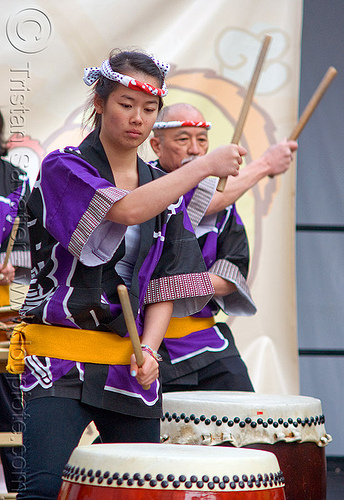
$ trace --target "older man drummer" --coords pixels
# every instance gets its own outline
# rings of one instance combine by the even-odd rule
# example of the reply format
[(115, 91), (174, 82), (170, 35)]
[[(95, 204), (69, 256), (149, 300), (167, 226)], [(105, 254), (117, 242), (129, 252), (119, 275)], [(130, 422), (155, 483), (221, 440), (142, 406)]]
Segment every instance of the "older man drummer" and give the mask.
[[(209, 178), (201, 182), (197, 188), (185, 195), (188, 213), (193, 226), (215, 289), (215, 298), (197, 315), (186, 318), (173, 318), (171, 322), (160, 351), (164, 361), (161, 365), (163, 391), (218, 390), (229, 390), (250, 391), (254, 390), (245, 365), (236, 347), (234, 338), (227, 324), (222, 322), (215, 323), (214, 316), (221, 310), (230, 315), (254, 315), (256, 310), (247, 282), (249, 259), (249, 251), (247, 238), (244, 226), (236, 210), (235, 201), (243, 194), (265, 176), (275, 176), (287, 171), (292, 160), (292, 154), (297, 148), (297, 142), (284, 140), (268, 149), (261, 157), (240, 170), (239, 175), (228, 180), (225, 189), (222, 193), (216, 191), (217, 179)], [(155, 136), (151, 138), (151, 145), (158, 158), (154, 164), (168, 173), (179, 168), (196, 157), (206, 154), (209, 146), (208, 133), (211, 125), (197, 108), (185, 103), (179, 103), (162, 109), (153, 128)], [(240, 164), (247, 151), (243, 148), (233, 145), (233, 154)]]

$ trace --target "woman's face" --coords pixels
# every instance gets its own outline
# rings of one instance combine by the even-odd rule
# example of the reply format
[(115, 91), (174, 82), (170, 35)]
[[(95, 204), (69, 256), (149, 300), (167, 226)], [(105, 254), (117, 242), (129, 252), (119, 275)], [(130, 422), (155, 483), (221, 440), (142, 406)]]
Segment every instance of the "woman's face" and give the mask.
[[(105, 140), (107, 144), (120, 149), (129, 149), (136, 148), (146, 140), (158, 115), (159, 98), (142, 91), (130, 89), (123, 85), (119, 84), (111, 94), (105, 104), (97, 95), (94, 101), (96, 112), (102, 115), (100, 136), (102, 141)], [(146, 82), (155, 87), (159, 87), (159, 81), (155, 78), (145, 74), (132, 72), (128, 72), (128, 75), (142, 82)]]

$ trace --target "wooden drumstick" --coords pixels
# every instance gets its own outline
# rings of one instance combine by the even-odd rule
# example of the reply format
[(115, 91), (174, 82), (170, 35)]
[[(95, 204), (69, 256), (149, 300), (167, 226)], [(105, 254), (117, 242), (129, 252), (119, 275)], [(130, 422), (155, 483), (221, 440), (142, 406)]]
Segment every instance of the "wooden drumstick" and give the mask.
[[(16, 238), (17, 233), (19, 226), (20, 221), (20, 217), (18, 216), (17, 216), (14, 221), (11, 232), (8, 244), (7, 246), (5, 258), (3, 263), (2, 266), (5, 267), (8, 263), (11, 252), (13, 248), (14, 242)], [(0, 279), (1, 281), (4, 277), (5, 276), (1, 273), (0, 273)]]
[[(140, 342), (133, 313), (131, 306), (129, 297), (127, 289), (125, 285), (118, 285), (117, 290), (122, 308), (125, 321), (132, 344), (137, 364), (140, 367), (144, 364), (144, 359)], [(150, 387), (150, 385), (143, 385), (143, 390), (148, 390)]]
[[(244, 101), (242, 107), (234, 132), (231, 143), (234, 144), (239, 144), (241, 136), (246, 119), (254, 94), (255, 90), (265, 58), (271, 39), (271, 35), (265, 35), (261, 50), (258, 58), (254, 72), (252, 76), (250, 84)], [(227, 178), (220, 178), (216, 191), (223, 192), (226, 184)]]
[(317, 88), (307, 105), (302, 114), (297, 124), (291, 134), (288, 140), (296, 140), (299, 136), (301, 132), (313, 113), (327, 89), (332, 82), (337, 73), (337, 70), (331, 66), (327, 71)]
[[(329, 86), (337, 74), (337, 70), (332, 66), (328, 68), (326, 73), (312, 96), (293, 130), (288, 139), (289, 140), (297, 140), (300, 134), (310, 118), (326, 91)], [(274, 175), (269, 175), (270, 179), (274, 177)]]

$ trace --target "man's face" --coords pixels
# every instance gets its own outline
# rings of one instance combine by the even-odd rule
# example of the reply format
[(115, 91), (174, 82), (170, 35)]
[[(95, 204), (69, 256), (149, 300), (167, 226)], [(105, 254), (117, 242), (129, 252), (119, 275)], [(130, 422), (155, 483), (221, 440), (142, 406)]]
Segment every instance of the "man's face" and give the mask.
[(208, 149), (208, 136), (206, 128), (196, 127), (188, 127), (182, 126), (184, 127), (161, 129), (157, 138), (156, 136), (156, 147), (154, 149), (159, 159), (161, 165), (165, 171), (170, 172), (179, 168), (185, 163), (195, 157), (205, 155)]

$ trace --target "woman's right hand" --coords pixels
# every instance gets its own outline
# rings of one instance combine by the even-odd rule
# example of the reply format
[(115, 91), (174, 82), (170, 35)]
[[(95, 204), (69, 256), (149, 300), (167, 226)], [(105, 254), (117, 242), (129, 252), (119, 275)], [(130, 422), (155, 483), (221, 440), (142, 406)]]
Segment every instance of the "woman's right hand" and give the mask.
[(220, 177), (237, 176), (239, 173), (239, 168), (243, 161), (243, 156), (247, 155), (247, 150), (241, 146), (233, 144), (222, 146), (220, 146), (204, 156), (198, 158), (197, 161), (206, 161), (209, 169), (210, 170), (209, 175)]

